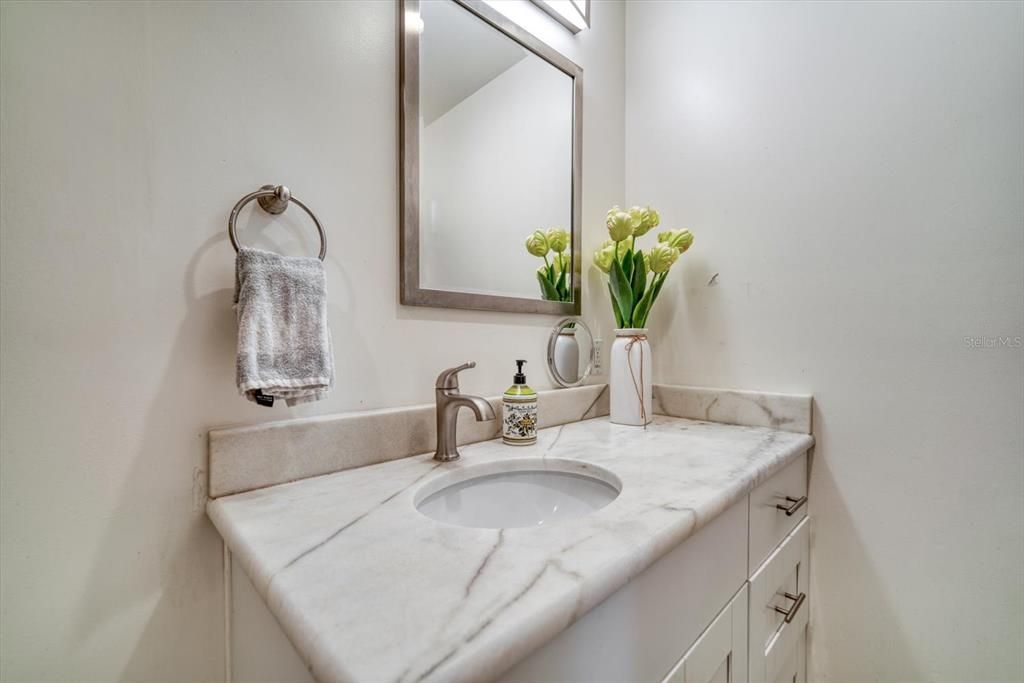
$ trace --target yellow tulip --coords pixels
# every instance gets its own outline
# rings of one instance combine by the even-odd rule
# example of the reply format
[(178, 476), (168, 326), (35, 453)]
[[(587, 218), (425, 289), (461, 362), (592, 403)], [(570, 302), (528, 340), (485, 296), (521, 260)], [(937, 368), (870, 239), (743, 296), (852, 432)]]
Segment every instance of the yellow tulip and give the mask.
[(680, 251), (667, 244), (662, 242), (652, 247), (646, 256), (653, 273), (663, 273), (667, 272), (679, 257)]
[(678, 250), (680, 254), (688, 250), (692, 244), (694, 239), (693, 233), (686, 229), (664, 231), (658, 234), (658, 241), (674, 248)]
[(643, 223), (644, 216), (642, 207), (634, 206), (628, 210), (630, 217), (633, 233), (635, 236), (641, 228)]
[(526, 240), (525, 244), (528, 252), (532, 255), (538, 257), (543, 257), (549, 252), (549, 246), (547, 238), (544, 232), (540, 230), (535, 230)]
[(615, 257), (615, 243), (611, 241), (610, 246), (607, 243), (594, 253), (593, 258), (593, 262), (602, 272), (606, 273), (610, 272), (612, 262)]
[(616, 242), (620, 242), (630, 237), (633, 232), (633, 222), (629, 213), (620, 211), (609, 215), (606, 222), (610, 238)]
[(547, 242), (550, 249), (559, 254), (563, 252), (568, 247), (570, 240), (570, 235), (566, 230), (555, 227), (549, 229), (546, 234)]
[(642, 209), (635, 207), (631, 210), (631, 214), (634, 209), (638, 210), (640, 220), (639, 226), (635, 227), (633, 233), (634, 237), (640, 237), (659, 225), (660, 221), (660, 215), (656, 210), (648, 206)]

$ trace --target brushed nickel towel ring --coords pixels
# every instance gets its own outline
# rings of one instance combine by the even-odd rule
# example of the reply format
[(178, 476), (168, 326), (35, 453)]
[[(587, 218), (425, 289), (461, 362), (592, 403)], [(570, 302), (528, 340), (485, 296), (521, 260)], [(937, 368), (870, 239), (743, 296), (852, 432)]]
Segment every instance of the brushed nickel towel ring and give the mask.
[(263, 185), (260, 189), (245, 196), (236, 203), (229, 216), (229, 238), (236, 252), (239, 250), (239, 243), (237, 239), (235, 223), (238, 215), (242, 208), (256, 198), (261, 208), (270, 213), (276, 215), (283, 213), (291, 202), (296, 204), (306, 212), (315, 224), (319, 234), (321, 245), (319, 255), (321, 262), (325, 259), (327, 247), (327, 239), (326, 234), (317, 216), (301, 201), (292, 194), (286, 186)]

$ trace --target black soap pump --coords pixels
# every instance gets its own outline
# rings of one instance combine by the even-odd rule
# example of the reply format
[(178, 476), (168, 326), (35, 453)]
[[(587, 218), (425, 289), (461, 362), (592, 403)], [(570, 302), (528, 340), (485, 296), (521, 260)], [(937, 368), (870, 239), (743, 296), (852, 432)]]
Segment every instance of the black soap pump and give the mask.
[(504, 443), (512, 445), (530, 445), (536, 443), (537, 437), (537, 393), (526, 384), (526, 376), (523, 370), (524, 360), (517, 360), (517, 371), (513, 378), (513, 385), (503, 394), (503, 408), (502, 435)]

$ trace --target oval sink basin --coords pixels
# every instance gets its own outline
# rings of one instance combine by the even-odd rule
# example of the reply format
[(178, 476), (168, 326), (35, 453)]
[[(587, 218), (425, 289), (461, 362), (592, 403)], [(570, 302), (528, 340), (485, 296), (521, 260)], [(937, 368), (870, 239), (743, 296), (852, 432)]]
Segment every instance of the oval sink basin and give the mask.
[(423, 486), (415, 497), (416, 508), (423, 514), (443, 523), (476, 528), (508, 528), (542, 526), (584, 516), (602, 508), (614, 500), (621, 490), (621, 481), (610, 471), (585, 462), (555, 459), (526, 458), (470, 466), (434, 479)]

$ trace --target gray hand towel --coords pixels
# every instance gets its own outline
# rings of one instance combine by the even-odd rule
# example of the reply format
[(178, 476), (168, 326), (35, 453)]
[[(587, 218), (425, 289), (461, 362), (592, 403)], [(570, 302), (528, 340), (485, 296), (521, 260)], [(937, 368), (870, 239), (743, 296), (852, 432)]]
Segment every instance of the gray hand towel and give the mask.
[(266, 405), (272, 404), (272, 397), (281, 398), (290, 406), (323, 398), (334, 381), (333, 354), (327, 316), (325, 274), (322, 261), (311, 257), (287, 257), (261, 250), (242, 247), (237, 254), (235, 300), (238, 325), (237, 360), (237, 383), (239, 391), (250, 400)]

